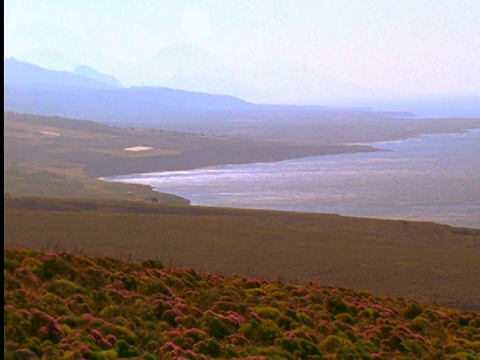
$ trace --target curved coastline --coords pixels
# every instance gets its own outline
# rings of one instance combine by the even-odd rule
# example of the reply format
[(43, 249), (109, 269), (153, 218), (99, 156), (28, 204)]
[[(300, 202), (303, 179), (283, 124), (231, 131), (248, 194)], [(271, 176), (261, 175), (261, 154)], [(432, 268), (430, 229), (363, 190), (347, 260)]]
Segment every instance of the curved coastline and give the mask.
[[(134, 158), (124, 158), (110, 159), (107, 164), (100, 163), (90, 164), (85, 167), (85, 171), (88, 176), (104, 181), (109, 181), (108, 178), (143, 173), (179, 171), (189, 171), (213, 166), (251, 164), (258, 163), (270, 163), (306, 157), (365, 152), (388, 151), (370, 146), (358, 144), (353, 145), (293, 145), (289, 144), (266, 147), (232, 147), (225, 149), (218, 147), (185, 152), (181, 154), (172, 155), (150, 156)], [(160, 191), (149, 185), (143, 185), (160, 194), (172, 196), (182, 199), (183, 205), (191, 205), (191, 200), (185, 197), (166, 192)]]
[[(198, 174), (199, 179), (204, 179), (202, 178), (207, 176), (208, 180), (198, 180), (198, 186), (202, 189), (202, 181), (206, 184), (210, 184), (205, 186), (205, 194), (202, 193), (202, 190), (198, 189), (201, 195), (197, 195), (195, 188), (197, 187), (197, 178), (192, 178), (193, 175), (188, 175), (188, 180), (183, 181), (179, 179), (180, 188), (184, 190), (176, 192), (175, 191), (174, 187), (169, 187), (168, 185), (164, 188), (160, 185), (152, 190), (163, 191), (169, 193), (169, 191), (173, 193), (178, 196), (181, 196), (190, 200), (192, 204), (196, 205), (217, 206), (222, 206), (240, 208), (252, 208), (252, 202), (248, 202), (248, 205), (243, 199), (243, 206), (237, 206), (233, 205), (233, 201), (224, 194), (228, 194), (231, 191), (236, 194), (237, 185), (234, 178), (230, 181), (230, 174), (226, 184), (224, 179), (222, 186), (222, 180), (218, 180), (218, 184), (215, 176), (226, 177), (222, 175), (223, 168), (226, 172), (226, 164), (222, 164), (217, 168), (212, 168), (212, 170), (203, 168), (195, 170), (200, 170), (193, 173), (194, 174)], [(183, 170), (177, 171), (174, 170), (170, 171), (161, 171), (153, 173), (145, 174), (147, 173), (136, 173), (127, 175), (124, 177), (126, 182), (136, 182), (150, 185), (150, 177), (156, 174), (160, 177), (167, 177), (171, 176), (175, 177), (179, 176), (181, 178), (183, 173), (189, 174), (192, 170)], [(478, 223), (472, 222), (470, 218), (463, 216), (463, 212), (459, 212), (457, 218), (459, 219), (453, 219), (447, 220), (443, 213), (436, 214), (434, 218), (425, 217), (424, 220), (436, 221), (433, 219), (437, 219), (437, 222), (448, 224), (455, 226), (478, 227)], [(271, 204), (269, 205), (262, 205), (263, 207), (258, 207), (261, 208), (281, 210), (306, 212), (313, 212), (330, 213), (335, 212), (335, 209), (331, 209), (327, 206), (330, 203), (324, 203), (322, 209), (323, 210), (317, 211), (310, 207), (304, 208), (301, 210), (293, 210), (296, 208), (291, 206), (280, 203), (275, 206)], [(428, 205), (426, 208), (427, 210), (422, 209), (418, 206), (412, 207), (412, 211), (406, 215), (403, 213), (403, 217), (399, 214), (393, 213), (390, 208), (386, 214), (385, 212), (385, 218), (407, 218), (410, 219), (412, 218), (413, 214), (418, 213), (420, 219), (423, 219), (422, 211), (428, 211)], [(276, 170), (280, 166), (282, 161), (277, 161), (270, 166), (267, 162), (248, 163), (242, 164), (248, 166), (252, 166), (264, 168), (267, 174), (272, 171), (276, 172)], [(289, 172), (298, 173), (295, 166), (297, 159), (293, 158), (292, 166), (289, 166), (283, 170), (279, 171), (286, 174), (281, 176), (282, 181), (287, 181)], [(427, 135), (424, 137), (407, 139), (399, 142), (406, 142), (405, 145), (399, 145), (405, 147), (405, 146), (409, 147), (410, 143), (414, 144), (414, 149), (419, 146), (415, 144), (423, 143), (422, 139), (427, 139), (431, 138)], [(212, 197), (214, 192), (220, 193), (217, 195), (224, 198), (224, 205), (219, 205), (214, 202)], [(463, 138), (462, 133), (456, 133), (452, 134), (434, 134), (441, 137), (448, 139), (452, 138), (448, 135), (452, 135), (454, 139), (458, 137)], [(391, 147), (387, 146), (387, 152), (396, 151), (396, 147), (398, 147), (398, 141), (391, 141), (390, 143), (395, 146)], [(376, 214), (367, 212), (363, 214), (363, 216), (372, 217), (380, 217), (377, 208)], [(384, 156), (392, 156), (386, 153), (384, 155), (380, 154), (376, 155), (374, 154), (370, 154), (361, 155), (361, 157), (366, 156), (369, 158), (372, 156), (379, 156), (383, 159)], [(472, 133), (472, 137), (473, 136), (478, 137), (480, 129), (476, 129), (465, 133)], [(116, 181), (123, 182), (122, 178), (123, 176), (115, 177), (113, 179), (102, 179), (109, 181)], [(400, 153), (402, 154), (412, 161), (416, 159), (412, 158), (411, 157), (412, 152)], [(386, 145), (386, 141), (381, 143), (370, 143), (370, 145), (375, 146), (381, 146), (382, 144)], [(428, 156), (435, 156), (432, 154), (436, 153), (435, 148), (431, 148), (430, 155), (426, 153)], [(243, 166), (238, 167), (241, 177), (242, 169), (245, 167)], [(424, 181), (428, 181), (428, 174), (432, 172), (430, 170), (425, 177)], [(354, 214), (349, 214), (351, 216), (361, 216), (359, 212)], [(272, 186), (278, 185), (278, 181), (274, 180)], [(471, 155), (471, 144), (468, 149), (469, 153), (465, 153)], [(340, 156), (338, 161), (342, 161), (345, 156)], [(299, 161), (306, 161), (310, 161), (307, 159), (299, 159)], [(420, 151), (425, 145), (420, 145)], [(400, 193), (405, 190), (400, 187)], [(332, 161), (337, 164), (337, 160), (329, 160)], [(407, 196), (407, 199), (411, 200), (406, 201), (414, 201)], [(394, 167), (390, 171), (396, 171)], [(439, 171), (442, 169), (431, 170), (434, 171)], [(445, 166), (449, 167), (448, 161)], [(438, 201), (432, 198), (431, 201)], [(288, 191), (288, 187), (283, 190)], [(348, 214), (343, 212), (343, 209), (341, 214)], [(237, 165), (232, 164), (233, 168)], [(257, 200), (251, 199), (249, 200), (254, 200), (253, 203)], [(470, 187), (468, 187), (469, 191), (471, 191)], [(203, 203), (199, 198), (203, 199)], [(439, 205), (439, 209), (443, 207)], [(275, 200), (276, 202), (281, 201), (279, 200)], [(328, 207), (328, 210), (323, 209)], [(471, 137), (469, 134), (468, 136), (470, 139)], [(137, 179), (134, 177), (138, 175)], [(320, 160), (323, 157), (319, 157)], [(470, 169), (468, 173), (471, 173)], [(224, 193), (221, 191), (227, 191)], [(205, 201), (206, 198), (209, 201)], [(457, 152), (455, 151), (452, 155)], [(385, 170), (386, 172), (389, 168)], [(217, 171), (219, 173), (217, 176)], [(477, 135), (473, 135), (474, 133)], [(438, 143), (436, 146), (438, 147)], [(339, 180), (341, 184), (341, 180)], [(336, 210), (338, 213), (338, 209)], [(268, 170), (273, 169), (275, 170)], [(250, 184), (249, 182), (246, 183)], [(155, 186), (154, 184), (151, 185)]]
[(281, 161), (313, 156), (331, 155), (366, 152), (386, 151), (369, 145), (306, 145), (286, 144), (256, 145), (248, 144), (242, 145), (236, 144), (232, 146), (215, 146), (184, 152), (180, 154), (138, 157), (134, 158), (117, 158), (85, 165), (85, 171), (87, 175), (96, 178), (101, 178), (142, 173), (191, 170), (220, 165), (235, 165), (257, 163), (265, 163)]

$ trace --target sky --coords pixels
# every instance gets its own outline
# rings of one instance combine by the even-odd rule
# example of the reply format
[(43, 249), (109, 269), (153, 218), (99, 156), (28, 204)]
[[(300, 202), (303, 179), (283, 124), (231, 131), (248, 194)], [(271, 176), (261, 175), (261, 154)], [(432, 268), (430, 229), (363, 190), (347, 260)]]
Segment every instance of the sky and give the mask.
[(78, 65), (85, 65), (118, 78), (126, 86), (145, 85), (174, 87), (211, 92), (223, 92), (261, 101), (274, 98), (292, 102), (308, 102), (317, 99), (368, 96), (408, 96), (442, 94), (480, 94), (480, 0), (225, 0), (221, 1), (167, 0), (4, 0), (4, 58), (12, 57), (51, 69), (72, 71)]

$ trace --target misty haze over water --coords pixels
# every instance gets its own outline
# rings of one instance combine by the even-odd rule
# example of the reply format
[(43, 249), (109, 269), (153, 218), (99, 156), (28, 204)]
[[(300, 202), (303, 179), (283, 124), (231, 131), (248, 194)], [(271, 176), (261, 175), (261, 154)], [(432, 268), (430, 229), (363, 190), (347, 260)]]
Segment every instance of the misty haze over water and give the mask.
[(450, 225), (480, 228), (480, 128), (467, 133), (457, 134), (428, 135), (401, 141), (373, 143), (369, 144), (390, 151), (311, 157), (271, 163), (219, 166), (195, 170), (131, 175), (108, 178), (107, 180), (152, 185), (156, 190), (186, 197), (194, 205), (283, 210), (306, 212), (337, 213), (341, 215), (352, 216), (431, 221)]

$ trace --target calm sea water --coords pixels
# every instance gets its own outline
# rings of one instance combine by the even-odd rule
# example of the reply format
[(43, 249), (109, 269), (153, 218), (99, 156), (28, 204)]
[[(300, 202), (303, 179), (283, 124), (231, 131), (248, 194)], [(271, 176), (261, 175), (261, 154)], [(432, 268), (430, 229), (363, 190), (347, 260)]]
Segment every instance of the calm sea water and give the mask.
[(189, 171), (137, 174), (108, 178), (104, 180), (152, 185), (158, 191), (179, 195), (189, 199), (193, 205), (285, 210), (305, 212), (335, 213), (352, 216), (433, 221), (450, 225), (480, 228), (480, 128), (467, 133), (457, 134), (428, 135), (401, 141), (371, 143), (371, 145), (390, 151), (312, 157), (296, 159), (273, 163), (219, 166)]

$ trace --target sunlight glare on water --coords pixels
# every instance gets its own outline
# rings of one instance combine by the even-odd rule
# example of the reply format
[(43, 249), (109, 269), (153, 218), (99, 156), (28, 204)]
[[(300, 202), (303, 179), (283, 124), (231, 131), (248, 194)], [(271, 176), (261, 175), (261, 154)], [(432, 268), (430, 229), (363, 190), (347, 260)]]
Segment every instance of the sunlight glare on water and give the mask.
[(270, 163), (219, 166), (189, 171), (140, 174), (108, 178), (113, 181), (147, 184), (162, 192), (172, 193), (190, 199), (193, 205), (204, 205), (228, 207), (270, 209), (309, 212), (336, 213), (353, 216), (435, 221), (446, 224), (480, 228), (480, 128), (467, 133), (455, 134), (428, 135), (402, 141), (383, 142), (369, 144), (390, 151), (310, 157)]

